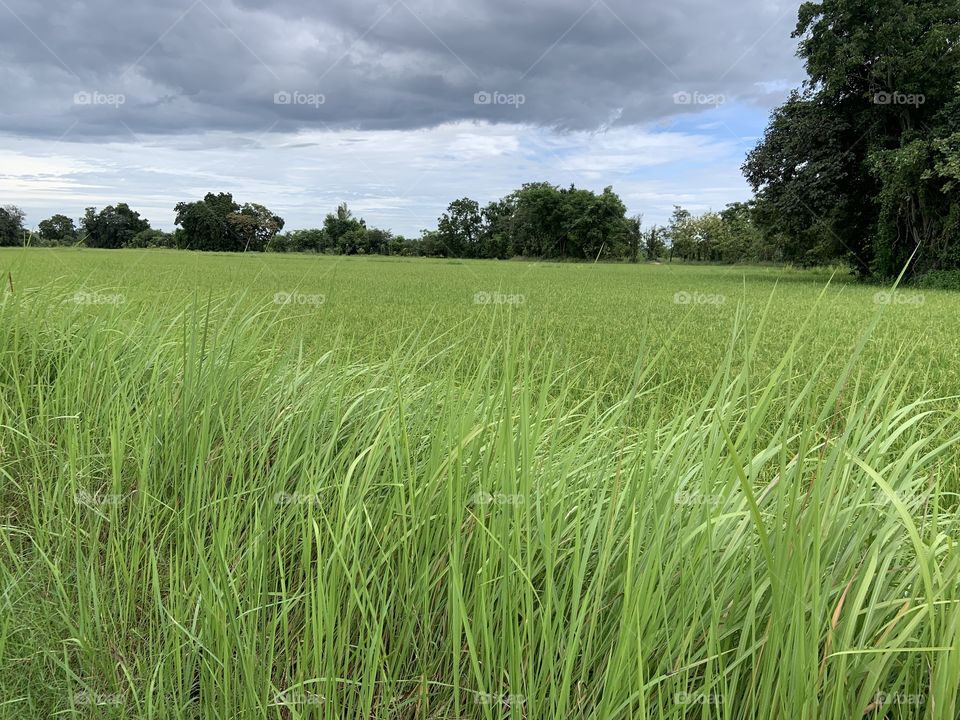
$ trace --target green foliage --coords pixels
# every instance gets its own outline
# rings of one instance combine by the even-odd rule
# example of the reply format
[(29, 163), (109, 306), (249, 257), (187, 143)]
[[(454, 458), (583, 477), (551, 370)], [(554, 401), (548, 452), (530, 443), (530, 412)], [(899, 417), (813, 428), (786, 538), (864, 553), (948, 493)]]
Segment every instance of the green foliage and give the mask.
[(174, 233), (168, 233), (158, 229), (148, 229), (140, 232), (132, 238), (127, 247), (136, 248), (177, 248), (176, 239)]
[[(641, 245), (646, 245), (642, 227), (642, 214), (638, 214), (625, 220), (624, 240), (630, 262), (634, 263), (638, 262)], [(657, 259), (653, 258), (648, 257), (648, 259)]]
[(770, 243), (779, 246), (786, 261), (815, 265), (845, 257), (861, 276), (896, 277), (916, 249), (916, 260), (907, 273), (960, 266), (960, 196), (956, 190), (958, 113), (957, 84), (960, 80), (960, 57), (953, 51), (960, 40), (960, 0), (827, 0), (802, 4), (796, 32), (809, 78), (802, 92), (795, 92), (772, 116), (764, 138), (748, 157), (743, 170), (757, 194), (758, 221)]
[(25, 214), (20, 208), (12, 205), (0, 207), (0, 247), (5, 246), (19, 246), (23, 244), (23, 234), (24, 230), (23, 225)]
[[(625, 205), (610, 186), (599, 194), (572, 186), (563, 189), (548, 183), (531, 183), (483, 207), (470, 198), (456, 199), (439, 219), (436, 230), (424, 230), (420, 238), (408, 239), (381, 228), (370, 227), (343, 203), (325, 217), (322, 228), (299, 229), (282, 233), (284, 219), (257, 203), (237, 204), (230, 193), (209, 193), (200, 201), (178, 203), (175, 207), (177, 228), (172, 235), (149, 229), (149, 224), (123, 203), (99, 211), (89, 207), (82, 223), (86, 244), (92, 247), (174, 247), (191, 250), (230, 252), (262, 251), (277, 252), (302, 252), (342, 255), (379, 255), (505, 259), (513, 257), (592, 261), (602, 259), (638, 261), (642, 253), (649, 262), (665, 254), (668, 239), (672, 240), (671, 257), (714, 262), (738, 262), (756, 259), (762, 248), (753, 224), (751, 205), (723, 214), (722, 221), (711, 215), (693, 220), (685, 210), (677, 209), (690, 222), (684, 225), (675, 217), (670, 228), (641, 229), (642, 214), (627, 219)], [(73, 244), (72, 221), (62, 214), (40, 222), (40, 245)]]
[(40, 222), (37, 227), (40, 240), (45, 246), (70, 245), (76, 243), (79, 238), (73, 219), (61, 214), (56, 214), (51, 217)]
[(483, 220), (478, 202), (468, 198), (463, 198), (451, 202), (447, 210), (438, 220), (437, 239), (447, 250), (449, 255), (457, 257), (481, 257), (480, 249)]
[(503, 199), (492, 202), (482, 209), (476, 201), (466, 198), (454, 201), (439, 219), (436, 234), (430, 236), (422, 254), (472, 258), (479, 257), (491, 258), (524, 257), (592, 260), (598, 257), (625, 258), (630, 251), (630, 222), (625, 216), (625, 206), (610, 187), (599, 194), (573, 187), (563, 188), (542, 182), (526, 184)]
[(246, 203), (236, 211), (227, 214), (227, 220), (230, 227), (230, 235), (236, 238), (238, 242), (243, 244), (242, 251), (263, 251), (274, 237), (283, 229), (284, 219), (270, 211), (262, 205), (254, 203)]
[(656, 261), (660, 259), (665, 251), (666, 245), (665, 241), (666, 229), (659, 226), (655, 225), (650, 228), (646, 234), (644, 248), (647, 261)]
[(960, 291), (960, 270), (940, 270), (926, 272), (916, 277), (913, 284), (917, 287), (928, 289), (935, 289), (955, 291)]
[(180, 247), (193, 250), (244, 252), (265, 250), (284, 225), (283, 219), (263, 206), (255, 203), (237, 204), (230, 193), (208, 193), (203, 200), (192, 202), (180, 202), (175, 207), (177, 224), (182, 228), (183, 232), (178, 241)]
[(83, 242), (87, 247), (113, 249), (128, 247), (137, 234), (150, 228), (149, 221), (141, 218), (139, 213), (133, 210), (125, 203), (119, 203), (115, 206), (108, 206), (99, 212), (93, 207), (86, 208), (85, 214), (81, 222), (83, 233)]
[(331, 250), (339, 254), (355, 254), (364, 241), (365, 221), (355, 218), (346, 203), (341, 203), (335, 213), (329, 213), (325, 218), (323, 226), (324, 250)]

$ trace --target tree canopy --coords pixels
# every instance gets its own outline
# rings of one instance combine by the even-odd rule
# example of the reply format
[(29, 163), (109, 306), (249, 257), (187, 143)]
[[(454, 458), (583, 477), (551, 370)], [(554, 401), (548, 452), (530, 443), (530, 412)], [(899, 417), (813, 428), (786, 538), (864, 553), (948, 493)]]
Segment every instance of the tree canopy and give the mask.
[(149, 229), (149, 222), (141, 217), (139, 213), (133, 210), (125, 203), (119, 203), (115, 206), (108, 206), (99, 212), (93, 207), (88, 208), (81, 222), (84, 234), (84, 242), (88, 247), (103, 248), (122, 248), (128, 246), (135, 235), (141, 231)]
[(756, 218), (766, 237), (790, 261), (811, 265), (837, 258), (847, 259), (860, 275), (896, 276), (916, 249), (917, 255), (908, 273), (960, 268), (960, 198), (956, 182), (960, 165), (960, 56), (955, 52), (960, 34), (960, 0), (825, 0), (801, 5), (794, 37), (800, 39), (799, 56), (804, 60), (808, 79), (773, 115), (763, 138), (744, 163), (744, 171), (757, 196)]
[(0, 246), (17, 246), (22, 244), (23, 240), (23, 222), (25, 218), (25, 213), (19, 208), (13, 205), (0, 206)]

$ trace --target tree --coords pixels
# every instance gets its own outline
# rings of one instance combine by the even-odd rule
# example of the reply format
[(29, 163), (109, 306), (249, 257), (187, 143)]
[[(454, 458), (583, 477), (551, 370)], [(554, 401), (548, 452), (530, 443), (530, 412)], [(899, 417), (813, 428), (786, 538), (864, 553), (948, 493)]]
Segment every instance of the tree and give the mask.
[(126, 247), (135, 248), (176, 248), (176, 240), (174, 234), (151, 228), (140, 232), (132, 238)]
[(25, 218), (25, 213), (18, 207), (11, 205), (0, 207), (0, 246), (19, 246), (23, 244), (23, 222)]
[(769, 241), (779, 243), (785, 259), (807, 263), (845, 256), (860, 275), (896, 276), (916, 247), (920, 251), (912, 271), (960, 266), (956, 228), (960, 196), (939, 169), (957, 117), (956, 90), (960, 77), (960, 57), (953, 51), (960, 39), (960, 2), (956, 0), (825, 0), (801, 5), (794, 37), (800, 38), (799, 56), (804, 60), (808, 76), (802, 91), (796, 91), (773, 115), (763, 139), (748, 157), (743, 169), (757, 196), (756, 220)]
[(378, 228), (368, 228), (366, 231), (365, 243), (363, 248), (365, 253), (370, 254), (380, 254), (387, 255), (392, 254), (392, 248), (393, 234), (386, 230)]
[(445, 213), (439, 218), (437, 232), (438, 240), (447, 247), (448, 251), (452, 256), (473, 258), (482, 256), (480, 254), (483, 226), (483, 217), (478, 203), (470, 198), (461, 198), (450, 203)]
[(667, 235), (670, 241), (670, 249), (669, 258), (672, 262), (674, 255), (681, 259), (693, 259), (695, 251), (695, 243), (693, 237), (693, 230), (691, 222), (691, 213), (680, 206), (675, 206), (667, 229)]
[(51, 217), (42, 221), (38, 225), (38, 234), (41, 240), (47, 245), (52, 245), (71, 244), (77, 241), (77, 230), (75, 225), (73, 219), (61, 214), (56, 214)]
[(346, 203), (341, 203), (335, 213), (326, 214), (323, 226), (323, 230), (327, 247), (341, 254), (355, 254), (361, 242), (361, 236), (365, 229), (365, 224), (363, 220), (355, 218)]
[[(324, 252), (326, 249), (326, 237), (322, 229), (315, 229), (308, 229), (296, 230), (277, 237), (268, 249), (275, 249), (279, 251), (302, 252)], [(282, 245), (283, 251), (277, 243), (281, 237), (285, 239)]]
[(515, 207), (511, 224), (512, 254), (529, 257), (565, 257), (567, 251), (563, 229), (564, 222), (569, 220), (569, 211), (564, 218), (563, 199), (555, 186), (542, 182), (524, 184), (509, 200)]
[(515, 209), (515, 196), (511, 195), (505, 198), (488, 203), (482, 211), (483, 222), (482, 257), (505, 259), (511, 256), (511, 224)]
[(531, 257), (593, 259), (604, 253), (608, 256), (621, 257), (626, 256), (629, 237), (625, 206), (609, 186), (599, 195), (591, 191), (573, 187), (560, 189), (548, 183), (533, 183), (525, 185), (506, 199), (507, 207), (512, 208), (509, 229), (513, 254)]
[(628, 248), (630, 262), (637, 263), (639, 259), (639, 255), (644, 236), (642, 229), (642, 214), (638, 214), (626, 220), (626, 226), (625, 235)]
[(181, 202), (176, 205), (176, 224), (182, 228), (182, 232), (178, 237), (178, 246), (194, 250), (243, 252), (248, 251), (263, 251), (284, 226), (284, 220), (264, 206), (255, 203), (237, 204), (230, 193), (208, 193), (202, 200), (194, 202)]
[(659, 226), (653, 225), (646, 234), (645, 243), (646, 260), (653, 262), (658, 260), (662, 254), (665, 247), (664, 234), (665, 236), (665, 229)]
[(190, 202), (180, 202), (175, 207), (176, 214), (175, 223), (184, 230), (178, 239), (181, 248), (193, 250), (210, 251), (226, 251), (239, 249), (239, 240), (232, 236), (232, 229), (228, 217), (239, 209), (229, 193), (214, 194), (209, 192), (202, 201)]
[(418, 242), (420, 254), (427, 257), (445, 257), (446, 249), (440, 240), (436, 231), (428, 230), (422, 230)]
[(256, 203), (245, 203), (239, 210), (229, 213), (227, 217), (231, 236), (236, 238), (238, 245), (242, 243), (242, 251), (263, 251), (284, 226), (284, 219), (273, 213), (264, 206)]
[(93, 207), (87, 208), (84, 217), (81, 222), (84, 233), (84, 242), (88, 247), (113, 249), (127, 247), (138, 233), (151, 227), (146, 219), (141, 218), (139, 213), (133, 210), (125, 203), (119, 203), (115, 206), (108, 206), (99, 212)]

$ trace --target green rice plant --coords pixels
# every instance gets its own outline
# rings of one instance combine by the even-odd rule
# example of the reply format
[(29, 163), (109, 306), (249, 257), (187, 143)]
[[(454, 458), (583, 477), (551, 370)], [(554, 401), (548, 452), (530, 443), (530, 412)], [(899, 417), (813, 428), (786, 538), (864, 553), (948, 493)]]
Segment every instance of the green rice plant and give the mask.
[(505, 306), (475, 317), (466, 326), (421, 327), (370, 358), (335, 335), (321, 353), (303, 342), (274, 342), (283, 309), (215, 295), (158, 308), (143, 302), (87, 307), (65, 302), (62, 280), (0, 300), (0, 472), (4, 513), (0, 530), (0, 717), (133, 718), (954, 718), (960, 709), (960, 564), (954, 455), (960, 435), (956, 401), (925, 393), (926, 371), (907, 348), (879, 368), (857, 362), (873, 340), (868, 326), (850, 357), (811, 363), (803, 350), (818, 311), (811, 311), (773, 366), (756, 362), (770, 309), (757, 318), (735, 309), (729, 343), (705, 386), (666, 393), (669, 339), (646, 337), (626, 382), (604, 361), (575, 363), (551, 342), (533, 343), (537, 319)]

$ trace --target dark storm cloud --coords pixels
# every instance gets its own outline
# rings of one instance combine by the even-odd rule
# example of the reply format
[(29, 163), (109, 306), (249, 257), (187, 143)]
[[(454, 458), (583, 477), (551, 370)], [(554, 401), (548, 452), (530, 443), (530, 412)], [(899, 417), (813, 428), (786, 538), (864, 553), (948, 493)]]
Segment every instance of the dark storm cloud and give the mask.
[(587, 129), (660, 120), (679, 113), (706, 109), (721, 101), (771, 105), (770, 83), (799, 76), (790, 35), (796, 12), (796, 2), (752, 0), (728, 4), (705, 0), (641, 3), (618, 0), (535, 0), (521, 3), (493, 0), (456, 3), (419, 0), (333, 1), (186, 0), (145, 4), (119, 0), (93, 0), (41, 5), (33, 0), (0, 0), (0, 130), (23, 135), (77, 139), (220, 130), (272, 132), (305, 128), (414, 129), (467, 118), (570, 129)]

